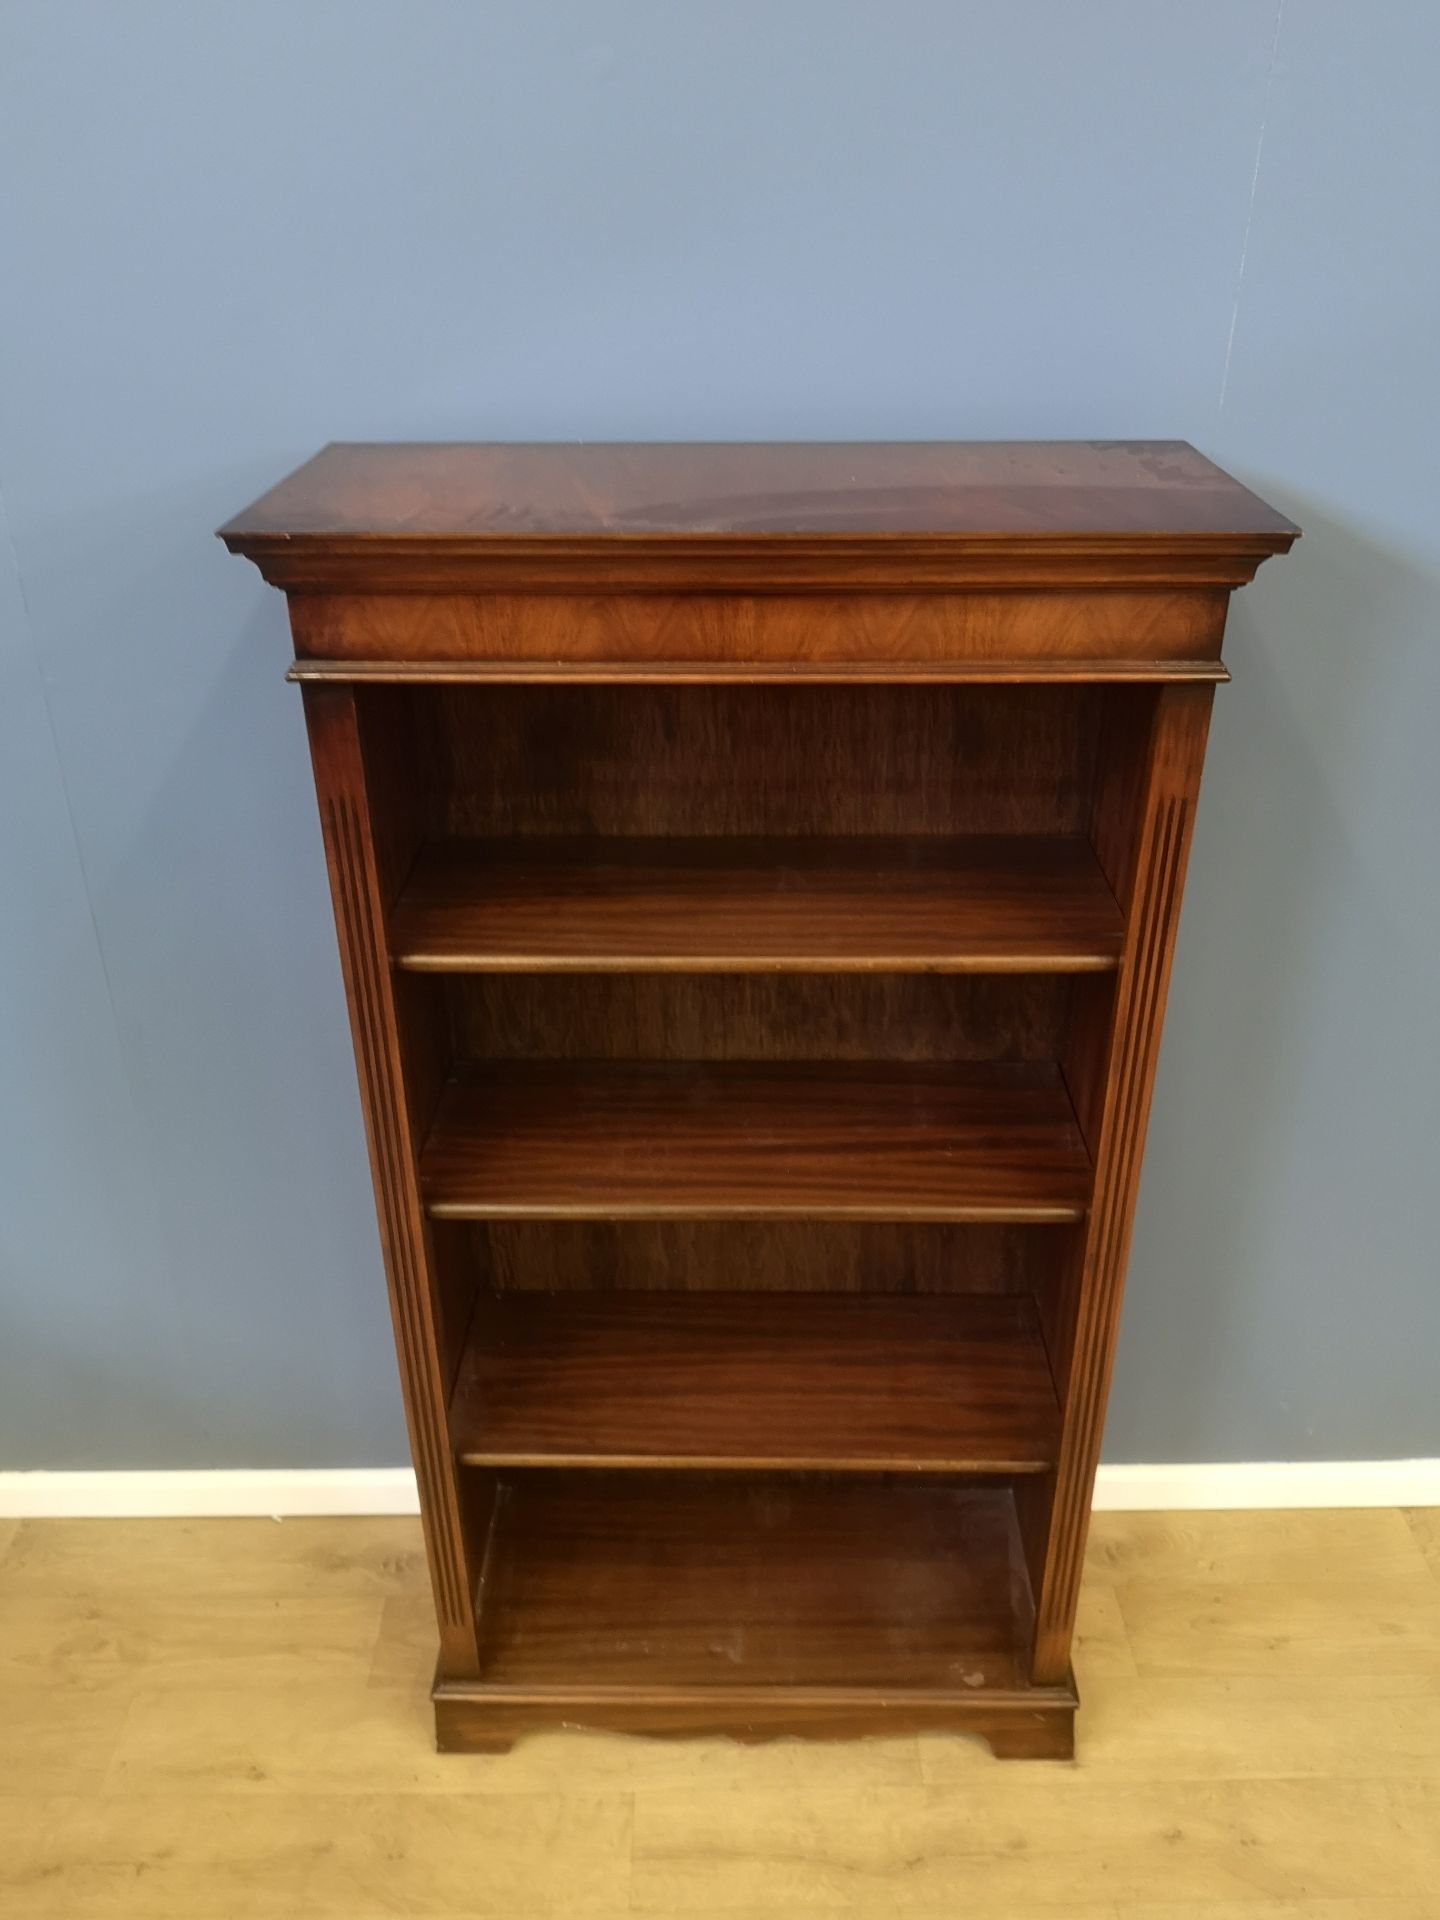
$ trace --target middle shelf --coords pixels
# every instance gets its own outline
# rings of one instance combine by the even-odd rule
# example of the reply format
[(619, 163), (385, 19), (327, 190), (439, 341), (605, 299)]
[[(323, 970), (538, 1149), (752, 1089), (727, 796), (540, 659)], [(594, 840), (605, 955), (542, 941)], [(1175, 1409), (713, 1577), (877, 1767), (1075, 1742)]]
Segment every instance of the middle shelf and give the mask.
[(1091, 1164), (1061, 1073), (1054, 1062), (650, 1061), (545, 1061), (480, 1063), (444, 1090), (420, 1165), (426, 1209), (436, 1218), (1063, 1221), (1083, 1216), (1090, 1188)]
[(467, 1464), (498, 1467), (655, 1467), (1022, 1473), (1042, 1470), (1054, 1461), (1058, 1422), (1056, 1398), (1034, 1302), (1025, 1294), (886, 1295), (571, 1290), (484, 1295), (477, 1309), (450, 1410), (456, 1452)]
[(769, 971), (1106, 972), (1117, 966), (1123, 931), (1121, 914), (1088, 841), (1078, 836), (979, 835), (894, 838), (543, 838), (442, 841), (423, 850), (393, 914), (389, 939), (397, 966), (420, 972)]

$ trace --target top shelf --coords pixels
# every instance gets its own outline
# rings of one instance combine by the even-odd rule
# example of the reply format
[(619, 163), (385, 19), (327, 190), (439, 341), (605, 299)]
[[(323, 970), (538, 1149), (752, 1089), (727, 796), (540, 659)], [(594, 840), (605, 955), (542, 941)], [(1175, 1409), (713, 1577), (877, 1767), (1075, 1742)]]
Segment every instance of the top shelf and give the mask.
[(433, 972), (775, 971), (1094, 972), (1116, 967), (1123, 933), (1122, 916), (1088, 843), (1080, 838), (976, 836), (967, 838), (701, 839), (569, 839), (477, 840), (438, 844), (423, 852), (392, 914), (391, 956), (404, 969)]

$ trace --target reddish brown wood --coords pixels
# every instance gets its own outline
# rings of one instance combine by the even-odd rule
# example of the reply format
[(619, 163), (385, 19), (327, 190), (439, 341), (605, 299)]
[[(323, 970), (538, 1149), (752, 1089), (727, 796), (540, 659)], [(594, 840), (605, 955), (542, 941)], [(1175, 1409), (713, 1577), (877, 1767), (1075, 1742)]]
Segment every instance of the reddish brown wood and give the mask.
[(1089, 1197), (1090, 1165), (1056, 1070), (1039, 1064), (855, 1065), (843, 1063), (542, 1062), (480, 1070), (444, 1095), (420, 1168), (426, 1207), (438, 1218), (1065, 1220), (1079, 1217)]
[(404, 692), (426, 708), (414, 779), (434, 782), (433, 838), (533, 836), (795, 837), (1088, 836), (1097, 742), (1103, 727), (1105, 694), (1090, 684), (999, 687), (829, 686), (428, 687)]
[(1034, 1677), (1044, 1685), (1068, 1670), (1092, 1493), (1113, 1363), (1129, 1242), (1212, 699), (1208, 689), (1166, 689), (1149, 708), (1138, 787), (1133, 859), (1116, 872), (1129, 927), (1111, 1033), (1096, 1163), (1094, 1200), (1069, 1299), (1061, 1307), (1058, 1338), (1067, 1351), (1060, 1377), (1066, 1382), (1061, 1451), (1046, 1532), (1043, 1577), (1039, 1585)]
[(661, 660), (636, 663), (622, 660), (410, 660), (296, 659), (285, 676), (296, 684), (331, 683), (445, 687), (578, 686), (708, 686), (845, 687), (1066, 685), (1087, 686), (1140, 683), (1227, 683), (1231, 675), (1219, 660), (1126, 658), (950, 660), (836, 663), (824, 660), (773, 663), (740, 658)]
[(293, 589), (554, 592), (559, 586), (750, 590), (769, 585), (823, 587), (1033, 585), (1039, 575), (1054, 585), (1178, 580), (1240, 585), (1267, 554), (1288, 548), (1296, 528), (1183, 442), (1094, 442), (559, 445), (332, 445), (221, 530), (229, 547), (254, 559), (274, 583)]
[(497, 1466), (668, 1466), (1022, 1473), (1052, 1464), (1059, 1422), (1053, 1385), (1032, 1302), (1025, 1295), (937, 1295), (570, 1292), (483, 1297), (450, 1411), (456, 1452), (469, 1464)]
[(1086, 972), (1113, 969), (1121, 946), (1122, 917), (1087, 840), (994, 836), (963, 839), (539, 839), (443, 843), (429, 850), (414, 869), (392, 919), (389, 946), (403, 968), (433, 972), (658, 971), (793, 971)]
[(336, 659), (379, 668), (400, 661), (443, 661), (447, 671), (492, 677), (507, 667), (513, 678), (554, 678), (558, 670), (602, 678), (683, 678), (686, 670), (743, 666), (741, 677), (822, 673), (833, 680), (883, 669), (882, 679), (911, 673), (937, 679), (1020, 674), (1022, 661), (1089, 678), (1089, 663), (1105, 663), (1122, 678), (1148, 661), (1150, 673), (1215, 677), (1224, 619), (1224, 591), (1209, 587), (1123, 593), (1088, 591), (1062, 595), (1020, 592), (721, 595), (634, 593), (625, 596), (401, 593), (297, 596), (292, 608), (292, 627), (302, 675)]
[(1108, 976), (845, 973), (721, 973), (708, 970), (691, 973), (467, 974), (428, 983), (435, 998), (449, 1001), (456, 1056), (464, 1061), (573, 1061), (770, 1062), (780, 1070), (793, 1064), (851, 1062), (868, 1067), (909, 1062), (930, 1066), (946, 1061), (1054, 1063), (1061, 1051), (1076, 987)]
[(628, 1686), (571, 1693), (561, 1690), (472, 1688), (463, 1683), (438, 1685), (433, 1693), (438, 1751), (506, 1755), (524, 1734), (563, 1725), (674, 1740), (721, 1735), (741, 1745), (758, 1745), (779, 1738), (851, 1740), (883, 1733), (893, 1736), (925, 1732), (972, 1735), (988, 1742), (996, 1759), (1068, 1761), (1074, 1758), (1074, 1720), (1078, 1699), (1074, 1686), (948, 1693), (941, 1690), (778, 1688), (767, 1685), (719, 1694), (712, 1690), (666, 1690)]
[(785, 1731), (850, 1735), (883, 1724), (983, 1732), (1013, 1730), (1062, 1753), (1075, 1701), (1070, 1683), (1039, 1692), (1025, 1681), (1023, 1652), (1030, 1630), (1029, 1590), (1007, 1492), (858, 1479), (598, 1473), (506, 1476), (487, 1554), (479, 1680), (436, 1690), (442, 1742), (502, 1741), (560, 1718), (568, 1725), (657, 1733), (723, 1733), (754, 1739)]
[(684, 1689), (775, 1685), (838, 1688), (1023, 1687), (1026, 1675), (1016, 1657), (1029, 1606), (1008, 1493), (854, 1481), (636, 1474), (517, 1475), (505, 1485), (489, 1552), (482, 1621), (483, 1677), (489, 1686), (588, 1688), (632, 1684)]
[(1048, 1292), (1079, 1226), (909, 1223), (680, 1221), (628, 1222), (455, 1222), (455, 1231), (470, 1238), (475, 1269), (495, 1291), (759, 1291), (781, 1293), (945, 1294), (1024, 1293), (1038, 1300)]
[(434, 1286), (429, 1234), (421, 1202), (412, 1143), (420, 1131), (384, 943), (386, 899), (373, 829), (374, 793), (367, 776), (355, 695), (346, 688), (307, 692), (306, 714), (351, 1022), (411, 1445), (420, 1493), (445, 1673), (459, 1676), (475, 1671), (475, 1541), (467, 1539), (462, 1522), (459, 1483), (448, 1441), (443, 1409), (450, 1373), (441, 1352), (443, 1313)]
[(441, 1746), (496, 1751), (530, 1728), (563, 1724), (748, 1738), (946, 1728), (982, 1734), (1003, 1757), (1068, 1756), (1075, 1701), (1068, 1651), (1187, 850), (1229, 593), (1296, 528), (1183, 444), (1093, 442), (998, 446), (332, 447), (227, 527), (223, 537), (289, 591), (442, 1642), (435, 1717)]

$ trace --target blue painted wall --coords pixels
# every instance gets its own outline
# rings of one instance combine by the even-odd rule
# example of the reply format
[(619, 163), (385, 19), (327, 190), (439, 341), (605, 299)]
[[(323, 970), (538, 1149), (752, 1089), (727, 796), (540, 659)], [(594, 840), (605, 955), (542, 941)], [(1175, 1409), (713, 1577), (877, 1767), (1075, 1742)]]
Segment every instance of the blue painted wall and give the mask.
[(1187, 436), (1301, 519), (1308, 538), (1237, 602), (1162, 1067), (1108, 1452), (1119, 1460), (1440, 1454), (1440, 1301), (1430, 1194), (1437, 1174), (1440, 474), (1436, 466), (1440, 12), (1425, 0), (1088, 1), (487, 4), (455, 0), (248, 0), (244, 7), (11, 0), (0, 15), (0, 486), (6, 515), (0, 552), (0, 1465), (378, 1464), (405, 1452), (334, 951), (281, 601), (209, 537), (221, 519), (329, 437)]

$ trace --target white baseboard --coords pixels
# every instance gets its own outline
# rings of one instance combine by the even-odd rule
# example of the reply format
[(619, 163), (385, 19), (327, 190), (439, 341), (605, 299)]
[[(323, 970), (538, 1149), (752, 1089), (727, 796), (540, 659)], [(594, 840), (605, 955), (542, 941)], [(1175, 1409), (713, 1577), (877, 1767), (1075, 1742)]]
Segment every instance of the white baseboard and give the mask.
[(1364, 1461), (1101, 1465), (1097, 1477), (1094, 1505), (1097, 1511), (1212, 1510), (1440, 1506), (1440, 1458)]
[[(0, 1518), (379, 1515), (416, 1513), (418, 1506), (414, 1476), (408, 1467), (197, 1471), (0, 1472)], [(1194, 1510), (1440, 1506), (1440, 1459), (1384, 1461), (1102, 1465), (1096, 1482), (1095, 1507), (1101, 1511)]]
[(419, 1512), (414, 1470), (391, 1468), (80, 1471), (0, 1472), (0, 1517), (20, 1518), (95, 1517), (274, 1517), (407, 1514)]

